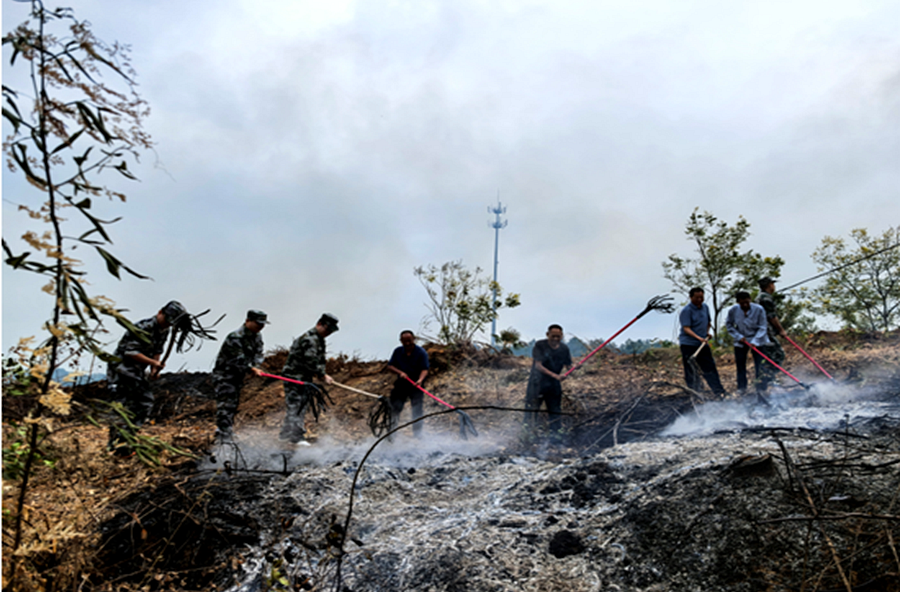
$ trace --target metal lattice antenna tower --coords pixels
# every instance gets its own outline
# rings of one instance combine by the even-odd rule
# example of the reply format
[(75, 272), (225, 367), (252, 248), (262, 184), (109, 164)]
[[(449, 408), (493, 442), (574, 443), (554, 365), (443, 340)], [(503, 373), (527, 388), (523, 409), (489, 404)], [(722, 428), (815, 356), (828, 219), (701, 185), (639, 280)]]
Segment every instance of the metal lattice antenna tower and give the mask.
[[(499, 192), (498, 190), (497, 203), (496, 207), (488, 206), (488, 212), (495, 214), (495, 220), (488, 223), (495, 231), (494, 261), (493, 264), (493, 281), (494, 283), (492, 303), (495, 313), (497, 308), (497, 295), (498, 259), (499, 235), (499, 230), (507, 226), (508, 220), (501, 220), (501, 215), (506, 212), (506, 207), (503, 207), (499, 199)], [(491, 345), (496, 346), (496, 315), (492, 321), (491, 336)]]

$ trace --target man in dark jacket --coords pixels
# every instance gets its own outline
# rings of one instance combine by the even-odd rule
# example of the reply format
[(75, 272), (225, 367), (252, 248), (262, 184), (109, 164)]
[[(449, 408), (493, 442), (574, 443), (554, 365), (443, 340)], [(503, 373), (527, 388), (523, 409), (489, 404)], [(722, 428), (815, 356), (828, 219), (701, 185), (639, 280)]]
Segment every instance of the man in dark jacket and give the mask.
[(229, 441), (233, 435), (233, 421), (238, 408), (240, 392), (247, 370), (258, 376), (261, 372), (257, 367), (262, 363), (264, 343), (260, 333), (268, 322), (266, 313), (258, 310), (249, 310), (241, 327), (229, 334), (223, 342), (218, 354), (212, 376), (215, 385), (216, 411), (216, 441)]
[[(386, 369), (398, 375), (390, 395), (390, 402), (392, 410), (392, 427), (399, 425), (399, 418), (406, 401), (410, 400), (412, 419), (415, 420), (423, 415), (423, 392), (410, 382), (410, 380), (421, 387), (429, 371), (429, 360), (427, 352), (422, 347), (415, 344), (415, 334), (410, 330), (403, 330), (400, 335), (401, 346), (395, 348)], [(414, 434), (417, 438), (421, 437), (422, 427), (422, 421), (412, 425)]]
[(552, 436), (557, 439), (560, 435), (562, 403), (561, 374), (564, 369), (572, 365), (571, 355), (568, 346), (563, 341), (563, 328), (557, 324), (551, 324), (547, 331), (547, 339), (537, 341), (532, 352), (533, 363), (526, 391), (526, 407), (529, 411), (526, 415), (526, 425), (535, 426), (537, 413), (543, 401), (550, 416), (549, 425)]

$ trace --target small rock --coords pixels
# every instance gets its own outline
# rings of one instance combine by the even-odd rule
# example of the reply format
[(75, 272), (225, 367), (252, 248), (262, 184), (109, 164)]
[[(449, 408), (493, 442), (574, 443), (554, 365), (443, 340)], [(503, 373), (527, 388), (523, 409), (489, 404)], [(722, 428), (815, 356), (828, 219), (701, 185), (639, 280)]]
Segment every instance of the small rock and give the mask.
[(568, 530), (561, 530), (552, 537), (549, 544), (549, 551), (554, 557), (561, 558), (572, 555), (578, 554), (584, 551), (585, 547), (580, 537), (576, 534)]

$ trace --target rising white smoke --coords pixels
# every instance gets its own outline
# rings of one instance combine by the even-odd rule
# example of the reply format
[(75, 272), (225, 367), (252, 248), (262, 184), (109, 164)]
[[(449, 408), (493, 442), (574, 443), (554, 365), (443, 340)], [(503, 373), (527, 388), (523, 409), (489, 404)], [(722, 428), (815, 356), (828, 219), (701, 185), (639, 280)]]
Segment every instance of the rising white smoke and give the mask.
[(767, 395), (769, 405), (762, 404), (753, 393), (741, 399), (711, 402), (700, 405), (694, 411), (679, 418), (661, 432), (661, 436), (686, 436), (705, 435), (720, 431), (735, 430), (758, 427), (807, 428), (821, 430), (837, 430), (859, 421), (898, 412), (898, 402), (880, 401), (879, 394), (869, 389), (829, 382), (805, 383), (809, 388), (773, 389)]

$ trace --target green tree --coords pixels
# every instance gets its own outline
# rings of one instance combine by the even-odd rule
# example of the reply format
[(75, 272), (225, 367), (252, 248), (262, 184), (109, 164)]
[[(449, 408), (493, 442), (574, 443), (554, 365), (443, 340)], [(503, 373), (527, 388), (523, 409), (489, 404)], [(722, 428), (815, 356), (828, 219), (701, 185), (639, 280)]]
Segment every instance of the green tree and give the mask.
[(756, 287), (759, 278), (766, 276), (778, 278), (784, 262), (779, 256), (766, 257), (751, 250), (743, 250), (743, 244), (750, 235), (750, 224), (741, 215), (733, 226), (705, 211), (701, 213), (696, 207), (688, 219), (685, 230), (688, 239), (694, 243), (698, 256), (694, 258), (685, 258), (673, 253), (662, 265), (665, 278), (671, 281), (674, 287), (672, 291), (686, 296), (692, 287), (702, 287), (706, 293), (706, 301), (712, 311), (713, 334), (718, 336), (721, 313), (734, 303), (733, 296), (740, 289), (751, 290)]
[(509, 354), (513, 353), (515, 349), (520, 349), (527, 344), (521, 339), (521, 333), (517, 330), (511, 327), (508, 328), (500, 331), (499, 335), (496, 336), (496, 341), (501, 345), (501, 352)]
[(37, 405), (26, 422), (21, 477), (7, 572), (12, 589), (30, 587), (27, 578), (34, 576), (28, 569), (20, 569), (19, 547), (22, 542), (22, 514), (32, 467), (41, 459), (40, 444), (53, 427), (50, 415), (67, 415), (71, 407), (70, 397), (53, 378), (56, 369), (85, 350), (109, 360), (95, 336), (101, 328), (103, 314), (126, 327), (135, 329), (108, 298), (88, 295), (82, 263), (72, 256), (76, 245), (95, 251), (110, 273), (118, 278), (122, 271), (143, 278), (112, 255), (107, 227), (118, 219), (104, 220), (93, 210), (95, 197), (124, 202), (126, 196), (98, 182), (99, 175), (105, 171), (133, 180), (127, 162), (152, 145), (150, 138), (141, 127), (149, 109), (137, 92), (126, 46), (106, 44), (93, 35), (87, 22), (77, 20), (70, 9), (45, 9), (40, 0), (31, 2), (31, 17), (3, 37), (3, 45), (10, 50), (10, 67), (26, 63), (28, 87), (17, 91), (3, 84), (4, 151), (10, 171), (22, 174), (29, 186), (4, 198), (19, 204), (17, 208), (46, 229), (28, 230), (21, 238), (25, 250), (14, 252), (19, 243), (4, 235), (2, 242), (6, 264), (16, 270), (37, 274), (47, 280), (42, 290), (51, 296), (49, 319), (44, 325), (47, 340), (33, 348), (25, 340), (19, 344), (17, 362), (27, 377), (18, 382), (32, 388)]
[(851, 231), (849, 240), (826, 236), (811, 257), (821, 271), (833, 269), (822, 284), (810, 291), (810, 298), (815, 312), (836, 317), (848, 328), (866, 331), (888, 331), (900, 326), (900, 247), (900, 225), (886, 229), (880, 236), (871, 235), (866, 229), (860, 228)]
[[(467, 269), (461, 261), (450, 261), (439, 267), (432, 265), (414, 268), (414, 274), (427, 291), (428, 299), (425, 305), (429, 312), (422, 321), (426, 330), (434, 323), (439, 327), (436, 339), (446, 345), (470, 344), (476, 334), (480, 332), (498, 316), (498, 310), (502, 308), (513, 308), (520, 305), (520, 295), (512, 293), (504, 296), (500, 286), (480, 275), (482, 270), (476, 267), (474, 271)], [(493, 292), (496, 287), (497, 297), (496, 307), (494, 304)]]

